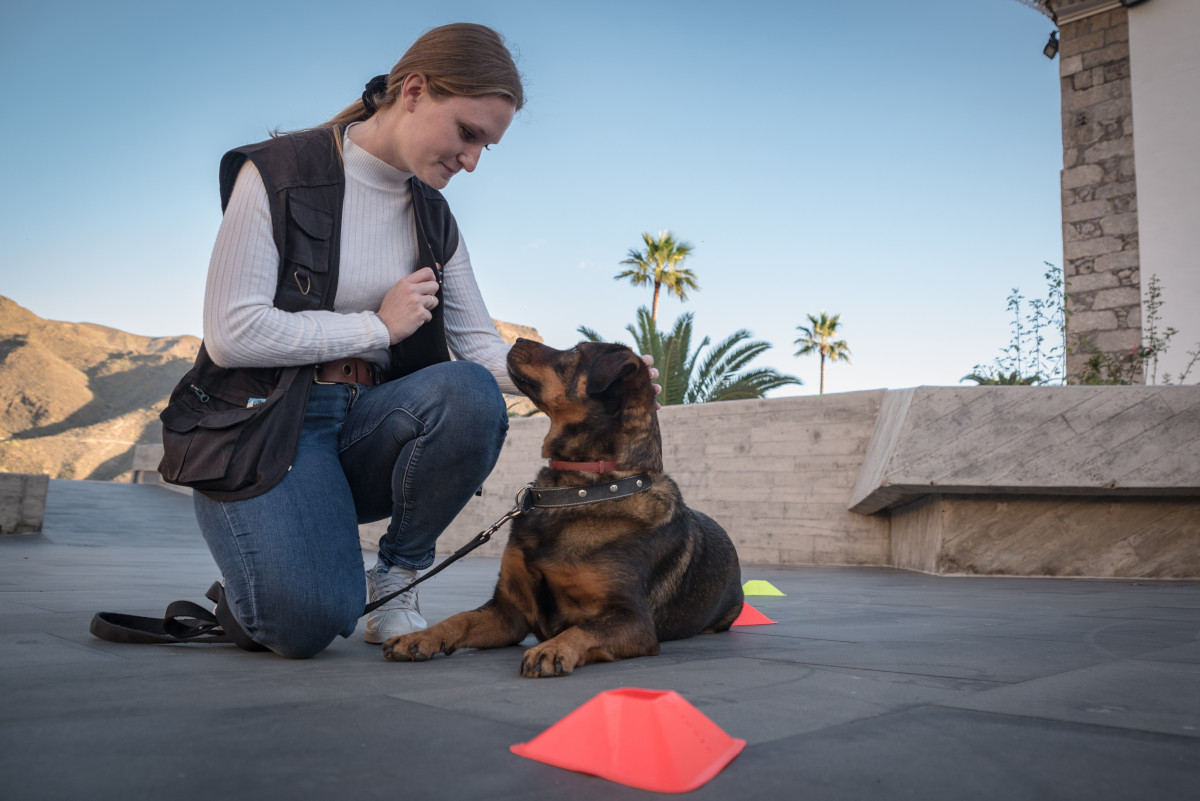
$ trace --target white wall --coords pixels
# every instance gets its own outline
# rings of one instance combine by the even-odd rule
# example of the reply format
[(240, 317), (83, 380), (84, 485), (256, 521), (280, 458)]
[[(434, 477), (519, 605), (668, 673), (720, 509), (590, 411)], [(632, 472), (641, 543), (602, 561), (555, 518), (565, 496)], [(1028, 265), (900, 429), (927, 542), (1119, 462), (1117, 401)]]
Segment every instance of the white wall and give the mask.
[[(1142, 293), (1147, 289), (1151, 276), (1157, 273), (1163, 292), (1163, 324), (1178, 329), (1168, 352), (1158, 365), (1159, 383), (1165, 371), (1177, 376), (1200, 340), (1200, 0), (1152, 0), (1129, 9), (1130, 53)], [(1188, 378), (1189, 383), (1200, 381), (1200, 363)]]

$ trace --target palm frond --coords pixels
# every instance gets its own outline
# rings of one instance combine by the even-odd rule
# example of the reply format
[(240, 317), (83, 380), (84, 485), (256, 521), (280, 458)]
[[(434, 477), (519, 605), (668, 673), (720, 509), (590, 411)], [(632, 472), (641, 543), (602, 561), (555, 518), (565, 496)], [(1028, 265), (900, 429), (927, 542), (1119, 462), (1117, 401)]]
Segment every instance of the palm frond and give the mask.
[(689, 402), (702, 402), (713, 397), (720, 388), (736, 381), (739, 373), (748, 363), (770, 347), (768, 342), (743, 342), (752, 336), (748, 330), (741, 329), (713, 347), (701, 364), (699, 372), (693, 379), (689, 393)]
[(740, 374), (737, 380), (721, 387), (709, 400), (714, 401), (755, 399), (764, 397), (768, 391), (790, 385), (802, 385), (802, 381), (797, 377), (780, 373), (772, 368), (761, 368)]

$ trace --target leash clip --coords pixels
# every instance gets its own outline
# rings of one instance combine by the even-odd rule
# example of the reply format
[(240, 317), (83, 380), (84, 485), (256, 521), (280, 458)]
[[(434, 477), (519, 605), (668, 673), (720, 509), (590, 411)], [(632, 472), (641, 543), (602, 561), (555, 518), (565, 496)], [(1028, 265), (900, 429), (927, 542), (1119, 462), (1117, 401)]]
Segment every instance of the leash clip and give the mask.
[(515, 506), (479, 535), (480, 543), (485, 542), (504, 524), (526, 513), (533, 507), (533, 503), (529, 496), (530, 484), (526, 484), (516, 492)]
[(530, 512), (535, 507), (535, 501), (532, 491), (534, 487), (534, 483), (529, 483), (519, 488), (515, 497), (516, 506), (514, 511), (518, 512), (513, 517)]

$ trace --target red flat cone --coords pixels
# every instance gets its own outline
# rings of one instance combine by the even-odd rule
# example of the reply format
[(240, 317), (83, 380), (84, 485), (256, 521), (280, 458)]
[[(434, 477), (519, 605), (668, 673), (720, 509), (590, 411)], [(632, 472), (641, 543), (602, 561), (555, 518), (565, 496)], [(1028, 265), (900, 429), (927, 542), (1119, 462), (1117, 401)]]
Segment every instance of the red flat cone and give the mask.
[(517, 755), (653, 792), (678, 793), (692, 791), (710, 780), (744, 749), (745, 740), (732, 738), (675, 692), (627, 688), (602, 692), (527, 743), (514, 745), (509, 749)]
[(770, 619), (747, 603), (744, 603), (741, 613), (731, 626), (746, 626), (776, 624), (777, 622)]

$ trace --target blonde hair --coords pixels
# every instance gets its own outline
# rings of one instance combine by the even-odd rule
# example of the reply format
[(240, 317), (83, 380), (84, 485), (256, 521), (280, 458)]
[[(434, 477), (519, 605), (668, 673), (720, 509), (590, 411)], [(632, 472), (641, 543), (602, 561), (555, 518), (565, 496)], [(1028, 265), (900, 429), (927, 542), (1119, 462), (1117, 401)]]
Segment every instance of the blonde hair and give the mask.
[(453, 23), (429, 30), (414, 42), (386, 77), (386, 88), (371, 97), (376, 109), (369, 109), (361, 98), (319, 127), (335, 127), (366, 119), (377, 109), (386, 108), (398, 100), (404, 79), (410, 74), (419, 73), (425, 76), (430, 94), (435, 97), (456, 96), (470, 97), (501, 96), (512, 102), (515, 110), (520, 110), (525, 102), (522, 78), (502, 37), (490, 27), (472, 23)]

